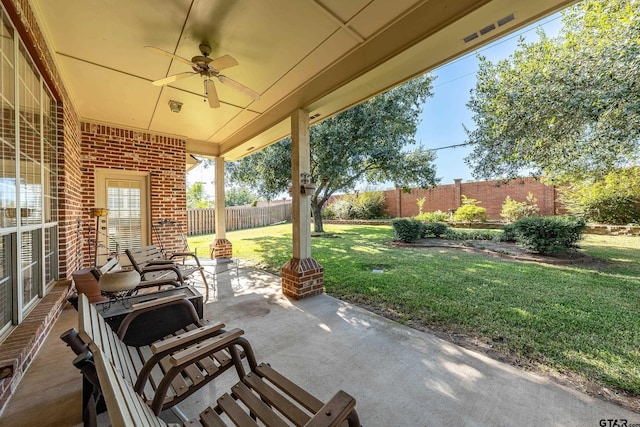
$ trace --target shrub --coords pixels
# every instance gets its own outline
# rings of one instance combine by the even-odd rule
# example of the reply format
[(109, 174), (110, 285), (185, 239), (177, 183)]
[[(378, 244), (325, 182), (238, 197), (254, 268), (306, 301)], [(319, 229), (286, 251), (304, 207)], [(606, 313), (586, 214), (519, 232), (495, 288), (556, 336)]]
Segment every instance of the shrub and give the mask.
[(394, 219), (391, 222), (394, 232), (395, 240), (398, 240), (402, 242), (409, 243), (419, 239), (422, 234), (422, 230), (424, 226), (421, 222), (413, 219), (400, 218)]
[(333, 215), (334, 218), (345, 220), (352, 219), (355, 217), (353, 205), (349, 197), (350, 196), (344, 196), (338, 199), (324, 210), (329, 209), (329, 213)]
[(334, 219), (334, 218), (346, 220), (355, 219), (370, 219), (379, 218), (382, 216), (385, 204), (384, 192), (365, 192), (358, 194), (350, 194), (342, 196), (329, 205), (324, 208), (323, 217), (327, 219)]
[(516, 240), (515, 228), (513, 224), (507, 224), (502, 227), (502, 229), (503, 233), (496, 239), (500, 241), (511, 242), (515, 242)]
[(377, 191), (379, 192), (364, 192), (357, 195), (356, 196), (354, 204), (354, 214), (356, 219), (372, 219), (379, 218), (382, 216), (385, 205), (385, 198), (383, 192)]
[(539, 208), (537, 205), (537, 199), (534, 198), (532, 193), (529, 193), (525, 202), (519, 202), (514, 200), (509, 196), (507, 196), (502, 206), (501, 216), (505, 222), (512, 222), (524, 217), (538, 216)]
[(544, 254), (552, 254), (566, 251), (570, 248), (575, 247), (580, 238), (585, 226), (585, 219), (565, 216), (555, 216), (553, 217), (525, 217), (511, 224), (516, 238), (516, 242), (528, 250)]
[(441, 222), (427, 222), (423, 224), (421, 235), (422, 238), (430, 237), (432, 236), (438, 238), (444, 235), (449, 227), (445, 224)]
[(336, 213), (334, 209), (333, 210), (333, 205), (325, 205), (322, 210), (322, 218), (325, 219), (331, 220), (336, 218)]
[(640, 166), (610, 171), (601, 181), (590, 181), (578, 182), (561, 189), (561, 200), (573, 215), (581, 216), (589, 221), (613, 224), (621, 224), (640, 223)]
[(487, 217), (486, 213), (486, 209), (481, 207), (477, 206), (480, 202), (474, 199), (468, 198), (464, 195), (462, 195), (462, 206), (458, 208), (454, 214), (452, 220), (460, 222), (475, 222), (486, 221)]
[(423, 222), (444, 222), (448, 220), (448, 215), (440, 210), (436, 210), (438, 211), (430, 212), (420, 213), (413, 218)]

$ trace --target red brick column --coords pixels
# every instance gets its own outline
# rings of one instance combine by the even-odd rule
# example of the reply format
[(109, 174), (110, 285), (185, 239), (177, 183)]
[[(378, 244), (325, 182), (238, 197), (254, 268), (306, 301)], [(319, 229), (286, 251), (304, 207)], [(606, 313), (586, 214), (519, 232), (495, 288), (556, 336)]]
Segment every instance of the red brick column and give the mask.
[(462, 201), (462, 197), (461, 183), (462, 179), (454, 179), (454, 183), (455, 187), (454, 192), (454, 205), (455, 209), (461, 207)]
[(215, 239), (213, 243), (210, 246), (210, 250), (212, 250), (213, 258), (217, 259), (224, 258), (232, 258), (232, 244), (229, 240), (225, 239)]
[(281, 268), (282, 284), (282, 289), (284, 294), (295, 299), (299, 299), (319, 295), (324, 292), (323, 268), (317, 261), (312, 258), (300, 259), (292, 258)]

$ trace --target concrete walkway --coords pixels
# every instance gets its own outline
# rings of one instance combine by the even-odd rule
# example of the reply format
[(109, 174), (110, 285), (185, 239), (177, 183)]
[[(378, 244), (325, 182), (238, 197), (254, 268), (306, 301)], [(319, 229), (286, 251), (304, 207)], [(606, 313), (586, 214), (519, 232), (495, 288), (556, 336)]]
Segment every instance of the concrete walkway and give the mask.
[[(337, 299), (323, 295), (300, 301), (293, 301), (283, 296), (279, 286), (279, 278), (257, 270), (244, 271), (241, 290), (236, 282), (220, 282), (217, 289), (218, 301), (205, 306), (205, 318), (226, 322), (228, 328), (240, 327), (252, 344), (259, 362), (266, 361), (324, 401), (340, 388), (355, 396), (362, 426), (435, 426), (448, 425), (483, 426), (598, 426), (601, 419), (626, 419), (631, 423), (640, 423), (640, 415), (604, 401), (595, 399), (536, 375), (530, 374), (422, 332), (409, 328)], [(206, 402), (213, 402), (216, 389), (201, 394), (187, 405), (182, 405), (186, 413), (197, 413)]]
[[(328, 399), (340, 388), (357, 398), (357, 409), (364, 427), (461, 425), (470, 426), (598, 426), (601, 419), (627, 419), (629, 424), (640, 423), (640, 415), (558, 385), (547, 379), (527, 373), (424, 333), (398, 324), (342, 301), (323, 295), (300, 301), (292, 301), (282, 296), (278, 277), (250, 268), (242, 267), (239, 281), (233, 273), (219, 275), (210, 303), (205, 305), (205, 319), (225, 321), (228, 328), (240, 327), (252, 344), (259, 362), (267, 362), (322, 400)], [(44, 344), (0, 420), (1, 426), (72, 426), (80, 423), (81, 376), (71, 365), (74, 355), (58, 338), (60, 333), (77, 324), (75, 310), (67, 309)], [(182, 412), (192, 418), (213, 402), (237, 380), (231, 370), (228, 375), (201, 390), (179, 405)], [(172, 421), (174, 415), (167, 411), (162, 417)], [(101, 416), (101, 424), (108, 425), (108, 420)]]

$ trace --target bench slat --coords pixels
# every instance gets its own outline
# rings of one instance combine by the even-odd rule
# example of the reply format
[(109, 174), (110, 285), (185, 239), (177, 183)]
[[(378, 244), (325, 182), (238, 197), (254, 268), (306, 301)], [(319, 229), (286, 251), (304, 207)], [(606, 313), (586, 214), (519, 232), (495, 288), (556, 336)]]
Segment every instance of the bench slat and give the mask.
[(323, 405), (322, 402), (288, 379), (266, 364), (262, 363), (257, 367), (256, 372), (267, 379), (304, 407), (314, 413), (318, 412)]
[(200, 419), (201, 423), (204, 427), (228, 427), (227, 425), (220, 417), (213, 408), (209, 407), (203, 411), (200, 415)]
[(247, 386), (240, 382), (232, 387), (232, 396), (237, 399), (243, 402), (245, 406), (263, 422), (270, 427), (287, 427), (288, 425), (274, 413), (272, 409), (256, 396)]
[(269, 404), (276, 408), (292, 422), (297, 426), (303, 426), (309, 421), (311, 417), (300, 409), (300, 408), (280, 394), (263, 381), (259, 376), (249, 372), (242, 380), (245, 384), (254, 390)]
[(245, 412), (242, 409), (230, 395), (225, 392), (217, 401), (218, 405), (225, 413), (236, 425), (246, 427), (258, 426), (258, 424)]

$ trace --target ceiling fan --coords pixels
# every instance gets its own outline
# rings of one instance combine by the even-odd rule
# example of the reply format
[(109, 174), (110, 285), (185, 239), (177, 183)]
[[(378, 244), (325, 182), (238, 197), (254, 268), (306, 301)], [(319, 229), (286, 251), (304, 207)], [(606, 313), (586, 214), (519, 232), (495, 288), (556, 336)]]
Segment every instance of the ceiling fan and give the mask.
[(180, 73), (158, 80), (152, 82), (153, 85), (162, 86), (179, 80), (197, 75), (204, 77), (204, 88), (205, 96), (208, 101), (211, 108), (218, 108), (220, 105), (218, 98), (216, 89), (212, 78), (217, 78), (220, 82), (237, 90), (254, 100), (258, 100), (260, 97), (258, 93), (238, 82), (219, 73), (224, 69), (238, 65), (238, 61), (229, 55), (224, 55), (214, 59), (210, 59), (211, 47), (204, 43), (199, 45), (201, 55), (194, 56), (191, 60), (178, 56), (153, 46), (146, 46), (146, 48), (153, 51), (170, 57), (191, 66), (194, 71)]

